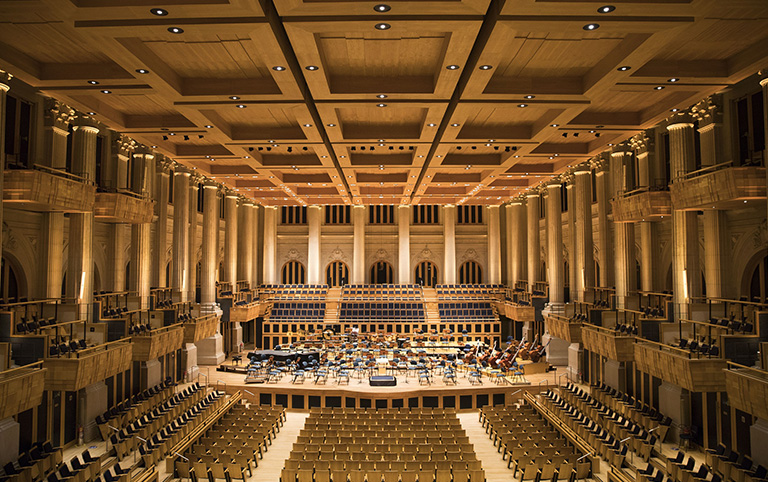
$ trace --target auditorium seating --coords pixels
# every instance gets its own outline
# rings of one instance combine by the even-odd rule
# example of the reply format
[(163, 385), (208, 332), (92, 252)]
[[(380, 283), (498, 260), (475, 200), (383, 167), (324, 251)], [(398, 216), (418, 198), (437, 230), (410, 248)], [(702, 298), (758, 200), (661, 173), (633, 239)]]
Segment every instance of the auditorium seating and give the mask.
[(390, 323), (397, 322), (412, 322), (417, 323), (425, 321), (425, 312), (423, 303), (417, 302), (362, 302), (349, 301), (340, 303), (339, 316), (339, 322), (345, 323), (386, 322)]
[(375, 301), (379, 300), (402, 301), (414, 301), (423, 299), (422, 288), (418, 285), (402, 284), (404, 285), (386, 284), (376, 284), (370, 285), (362, 284), (344, 285), (341, 295), (341, 300), (358, 300)]
[(503, 292), (504, 285), (496, 284), (437, 284), (436, 289), (438, 299), (443, 300), (479, 300), (496, 299), (497, 295)]
[(387, 409), (383, 410), (363, 409), (325, 408), (312, 409), (282, 471), (280, 482), (361, 482), (366, 478), (371, 482), (383, 479), (387, 482), (433, 482), (484, 482), (485, 474), (471, 444), (453, 410), (449, 409)]
[(262, 299), (281, 300), (325, 300), (328, 289), (328, 285), (320, 285), (306, 284), (302, 285), (288, 284), (264, 284), (260, 288)]
[(438, 305), (440, 318), (444, 322), (493, 322), (497, 320), (490, 302), (476, 302), (462, 302), (446, 303), (442, 302)]
[(276, 301), (273, 305), (268, 317), (268, 321), (276, 323), (294, 323), (299, 322), (303, 323), (322, 322), (325, 316), (325, 302), (294, 302)]

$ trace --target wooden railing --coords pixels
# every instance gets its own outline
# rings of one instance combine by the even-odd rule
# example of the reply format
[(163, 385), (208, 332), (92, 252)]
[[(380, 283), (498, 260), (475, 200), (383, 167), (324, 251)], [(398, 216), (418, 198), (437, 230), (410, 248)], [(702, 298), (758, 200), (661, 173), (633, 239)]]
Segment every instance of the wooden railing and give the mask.
[(42, 397), (44, 389), (46, 374), (46, 370), (43, 366), (43, 361), (38, 362), (0, 372), (0, 401), (0, 420), (25, 411), (42, 403)]
[(636, 367), (641, 371), (694, 392), (720, 392), (725, 391), (725, 378), (722, 370), (726, 367), (726, 360), (719, 358), (710, 358), (694, 359), (689, 351), (644, 339), (637, 339), (634, 349), (634, 359)]
[(43, 366), (48, 369), (46, 373), (45, 382), (46, 390), (76, 391), (89, 385), (106, 379), (116, 374), (124, 372), (130, 368), (132, 363), (132, 346), (130, 338), (124, 338), (115, 341), (80, 350), (65, 358), (49, 358), (45, 360)]
[(728, 362), (725, 372), (725, 381), (730, 404), (740, 410), (751, 414), (756, 417), (764, 420), (768, 419), (768, 377), (767, 371), (748, 367), (734, 363)]

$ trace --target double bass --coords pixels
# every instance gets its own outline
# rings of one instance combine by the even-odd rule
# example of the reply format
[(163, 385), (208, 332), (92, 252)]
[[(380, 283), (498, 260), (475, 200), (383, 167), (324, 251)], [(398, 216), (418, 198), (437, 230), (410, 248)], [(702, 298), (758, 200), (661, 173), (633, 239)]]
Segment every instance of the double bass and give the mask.
[(539, 361), (545, 354), (546, 353), (546, 349), (551, 341), (551, 338), (546, 345), (542, 345), (536, 349), (531, 351), (530, 356), (531, 361), (535, 363)]
[(530, 357), (530, 353), (535, 346), (537, 345), (538, 339), (538, 334), (537, 334), (532, 342), (530, 342), (523, 347), (520, 351), (519, 356), (524, 360), (528, 360)]

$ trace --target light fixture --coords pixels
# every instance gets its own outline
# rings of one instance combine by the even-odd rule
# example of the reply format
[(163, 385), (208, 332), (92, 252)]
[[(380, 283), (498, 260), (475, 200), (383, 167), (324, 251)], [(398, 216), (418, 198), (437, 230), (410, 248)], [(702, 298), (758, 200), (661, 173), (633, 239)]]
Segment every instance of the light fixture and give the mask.
[(312, 124), (304, 124), (304, 127), (312, 127)]
[(582, 27), (584, 30), (591, 31), (598, 29), (600, 26), (599, 24), (595, 23), (589, 23), (591, 24), (587, 24)]
[(669, 110), (674, 113), (674, 112), (678, 112), (680, 110), (677, 108), (673, 108)]
[(387, 97), (387, 95), (383, 94), (378, 94), (376, 97), (380, 99), (388, 98)]
[(601, 7), (597, 10), (599, 14), (600, 13), (604, 14), (612, 12), (616, 9), (616, 7), (612, 5), (606, 5)]
[(337, 125), (333, 123), (330, 123), (326, 125), (329, 127), (334, 127)]
[(668, 79), (668, 82), (672, 83), (677, 82), (681, 79), (677, 78), (673, 77), (673, 78)]
[(180, 34), (184, 32), (184, 31), (182, 28), (178, 27), (169, 27), (167, 30), (171, 33), (176, 34)]
[(155, 145), (152, 145), (151, 148), (153, 149), (155, 149), (159, 146)]
[(558, 125), (560, 124), (551, 124), (551, 127), (555, 128), (560, 126)]
[(528, 107), (528, 104), (518, 104), (519, 109), (520, 108), (523, 108)]
[(655, 89), (653, 90), (662, 90), (666, 87), (662, 86), (657, 86), (653, 88)]
[(430, 127), (434, 127), (437, 125), (434, 123), (433, 123), (426, 124)]
[(616, 69), (619, 71), (627, 71), (631, 69), (631, 66), (628, 66), (624, 65), (626, 66), (621, 66)]
[(204, 127), (208, 129), (210, 129), (214, 127), (213, 125), (205, 125)]
[(453, 127), (457, 127), (461, 124), (456, 123), (452, 123), (451, 126)]
[(238, 96), (236, 96), (232, 95), (234, 96), (229, 96), (229, 99), (232, 100), (238, 100), (241, 98)]
[(151, 10), (150, 8), (150, 13), (157, 16), (167, 16), (169, 12), (167, 10), (160, 8), (152, 8)]
[(87, 112), (87, 114), (93, 116), (97, 114), (94, 112)]
[(149, 70), (141, 68), (139, 69), (137, 69), (134, 71), (140, 74), (148, 74), (149, 72)]
[(110, 94), (113, 93), (109, 90), (101, 90), (101, 93), (106, 94)]
[(459, 69), (459, 66), (454, 64), (452, 64), (445, 67), (449, 70), (455, 70)]
[(236, 106), (236, 107), (242, 109), (247, 107), (247, 106), (243, 104), (239, 104), (237, 105)]
[(391, 25), (387, 23), (379, 23), (374, 26), (377, 30), (387, 30), (391, 28)]
[(98, 85), (99, 83), (98, 81), (94, 80), (89, 80), (86, 82), (92, 85)]
[(387, 12), (391, 10), (390, 6), (386, 4), (378, 4), (373, 7), (374, 11), (382, 13)]
[(305, 67), (306, 70), (311, 71), (315, 71), (319, 69), (320, 68), (314, 65), (309, 65)]
[(175, 136), (176, 134), (172, 132), (171, 132), (167, 135), (171, 136)]
[(535, 97), (535, 95), (527, 95), (523, 97), (526, 99), (534, 99)]
[(388, 104), (380, 103), (376, 105), (378, 106), (376, 107), (386, 107), (387, 105)]
[(480, 65), (479, 69), (484, 70), (489, 70), (493, 68), (491, 65), (484, 64), (486, 65)]
[(279, 66), (273, 66), (272, 69), (276, 71), (282, 71), (286, 70), (286, 67), (277, 65)]

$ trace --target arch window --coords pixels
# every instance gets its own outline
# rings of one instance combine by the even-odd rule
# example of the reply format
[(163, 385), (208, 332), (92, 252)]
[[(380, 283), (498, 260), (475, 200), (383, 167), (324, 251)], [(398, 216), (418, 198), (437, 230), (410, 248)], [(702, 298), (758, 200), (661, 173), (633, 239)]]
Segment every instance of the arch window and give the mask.
[(326, 272), (326, 284), (331, 287), (339, 287), (348, 283), (349, 275), (349, 271), (348, 267), (344, 262), (337, 260), (328, 265)]
[(430, 261), (423, 261), (417, 265), (415, 272), (415, 277), (416, 283), (426, 287), (434, 287), (437, 283), (437, 267)]
[(394, 282), (393, 277), (393, 270), (391, 265), (385, 261), (378, 261), (372, 265), (370, 271), (370, 279), (372, 284), (391, 284)]
[(0, 263), (0, 300), (4, 303), (9, 303), (18, 302), (20, 299), (19, 285), (18, 278), (13, 266), (3, 257)]
[(281, 284), (305, 284), (305, 268), (303, 264), (296, 260), (290, 261), (284, 265), (281, 271)]
[(475, 261), (470, 260), (462, 264), (459, 269), (459, 283), (464, 284), (480, 284), (483, 282), (482, 277), (482, 270), (480, 265)]

